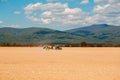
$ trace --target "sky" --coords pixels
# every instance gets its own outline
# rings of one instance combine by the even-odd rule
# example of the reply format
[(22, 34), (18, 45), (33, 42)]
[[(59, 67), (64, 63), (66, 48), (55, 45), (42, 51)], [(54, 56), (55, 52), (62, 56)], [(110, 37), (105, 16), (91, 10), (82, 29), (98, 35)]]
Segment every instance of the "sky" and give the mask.
[(120, 0), (0, 0), (0, 27), (4, 27), (23, 28), (36, 27), (49, 28), (59, 30), (66, 30), (81, 27), (87, 26), (95, 24), (107, 24), (111, 25), (120, 26)]

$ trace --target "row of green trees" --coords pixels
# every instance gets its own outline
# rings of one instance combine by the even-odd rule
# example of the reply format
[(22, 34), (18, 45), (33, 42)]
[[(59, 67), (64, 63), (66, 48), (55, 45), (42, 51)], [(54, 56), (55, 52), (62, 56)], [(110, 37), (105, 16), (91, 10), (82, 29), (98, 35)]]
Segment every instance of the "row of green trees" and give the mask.
[(29, 47), (40, 46), (39, 44), (27, 43), (1, 43), (0, 46), (3, 47)]
[[(114, 44), (100, 43), (91, 43), (81, 42), (79, 43), (72, 43), (62, 44), (58, 43), (60, 46), (65, 47), (120, 47), (120, 44)], [(35, 47), (47, 45), (45, 44), (40, 44), (26, 43), (1, 43), (0, 46), (3, 47)], [(53, 44), (48, 44), (49, 45), (56, 45), (57, 43), (56, 44), (52, 43)]]
[(65, 45), (65, 47), (120, 47), (120, 44), (112, 44), (108, 43), (110, 44), (106, 43), (90, 43), (82, 42), (80, 43), (68, 44)]

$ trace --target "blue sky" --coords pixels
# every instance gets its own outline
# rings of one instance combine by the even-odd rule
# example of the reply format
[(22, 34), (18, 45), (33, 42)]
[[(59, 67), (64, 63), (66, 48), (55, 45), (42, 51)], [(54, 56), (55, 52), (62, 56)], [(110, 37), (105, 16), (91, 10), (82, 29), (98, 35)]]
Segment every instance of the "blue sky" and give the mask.
[(103, 24), (118, 25), (116, 26), (120, 25), (120, 8), (119, 10), (120, 5), (120, 1), (118, 0), (0, 0), (0, 27), (13, 27), (18, 28), (35, 27), (52, 28), (52, 29), (63, 30), (69, 29), (86, 26), (94, 24)]

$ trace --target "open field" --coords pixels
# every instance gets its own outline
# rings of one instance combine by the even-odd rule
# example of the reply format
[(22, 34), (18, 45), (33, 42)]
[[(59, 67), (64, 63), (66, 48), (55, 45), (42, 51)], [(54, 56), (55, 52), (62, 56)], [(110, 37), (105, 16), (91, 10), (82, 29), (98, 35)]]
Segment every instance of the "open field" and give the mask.
[(40, 47), (27, 47), (29, 48), (23, 47), (24, 48), (17, 47), (19, 48), (11, 47), (12, 48), (5, 47), (1, 47), (0, 50), (0, 80), (120, 80), (120, 48), (63, 48), (63, 50), (44, 50)]

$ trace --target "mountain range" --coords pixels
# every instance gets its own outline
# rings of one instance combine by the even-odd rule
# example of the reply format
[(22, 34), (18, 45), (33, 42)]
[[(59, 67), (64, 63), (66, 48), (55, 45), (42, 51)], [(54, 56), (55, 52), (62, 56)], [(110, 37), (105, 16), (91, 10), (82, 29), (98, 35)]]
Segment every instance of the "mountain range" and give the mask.
[(94, 24), (96, 25), (87, 26), (74, 29), (67, 30), (65, 31), (61, 31), (45, 28), (22, 28), (24, 29), (12, 28), (8, 27), (0, 28), (0, 44), (5, 43), (30, 43), (37, 44), (54, 43), (64, 43), (62, 44), (69, 43), (78, 43), (82, 42), (93, 43), (105, 43), (116, 44), (120, 44), (120, 26), (115, 26), (104, 24)]

